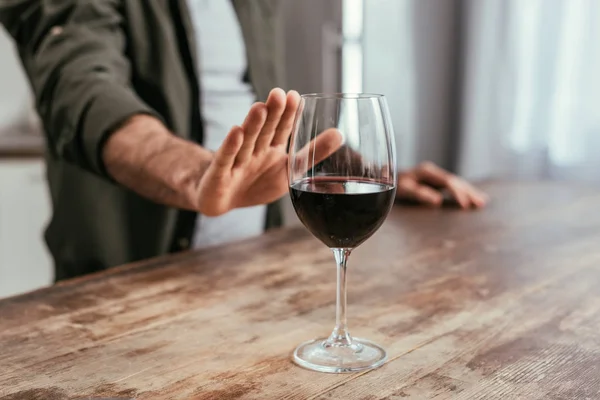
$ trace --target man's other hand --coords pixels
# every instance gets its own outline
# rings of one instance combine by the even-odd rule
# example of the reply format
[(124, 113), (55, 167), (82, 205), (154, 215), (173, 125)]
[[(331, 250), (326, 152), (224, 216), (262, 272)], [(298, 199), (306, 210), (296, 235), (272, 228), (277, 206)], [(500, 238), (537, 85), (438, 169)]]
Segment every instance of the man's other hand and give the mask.
[(443, 204), (445, 192), (463, 209), (484, 207), (488, 201), (488, 196), (484, 193), (463, 179), (445, 170), (430, 162), (425, 162), (410, 170), (399, 173), (397, 192), (397, 198), (401, 200), (408, 200), (415, 201), (429, 206), (438, 207)]

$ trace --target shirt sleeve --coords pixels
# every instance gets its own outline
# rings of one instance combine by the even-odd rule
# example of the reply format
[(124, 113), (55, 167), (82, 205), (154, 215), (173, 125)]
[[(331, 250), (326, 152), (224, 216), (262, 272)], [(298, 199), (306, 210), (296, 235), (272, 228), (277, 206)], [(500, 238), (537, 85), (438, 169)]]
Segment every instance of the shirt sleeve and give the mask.
[(123, 28), (122, 0), (13, 0), (0, 6), (0, 21), (15, 40), (21, 59), (36, 98), (36, 107), (43, 123), (49, 149), (54, 156), (75, 164), (91, 172), (107, 177), (101, 157), (102, 147), (109, 134), (127, 119), (136, 114), (159, 115), (138, 97), (131, 84), (131, 69), (129, 61), (125, 54), (126, 40)]

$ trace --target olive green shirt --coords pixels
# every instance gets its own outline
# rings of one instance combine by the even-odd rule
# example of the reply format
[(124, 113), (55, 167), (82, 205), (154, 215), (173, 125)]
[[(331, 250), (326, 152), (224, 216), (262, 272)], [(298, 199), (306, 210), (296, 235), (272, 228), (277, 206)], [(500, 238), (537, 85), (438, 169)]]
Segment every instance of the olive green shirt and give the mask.
[[(5, 0), (0, 7), (0, 21), (15, 40), (24, 67), (35, 95), (37, 110), (43, 122), (47, 145), (47, 174), (53, 210), (52, 218), (45, 233), (46, 242), (55, 262), (56, 280), (68, 278), (126, 263), (188, 248), (197, 215), (193, 212), (178, 210), (154, 203), (113, 182), (107, 175), (101, 159), (102, 146), (110, 133), (133, 114), (146, 113), (158, 116), (175, 135), (202, 143), (201, 111), (193, 31), (185, 0)], [(278, 38), (278, 0), (232, 0), (244, 35), (249, 68), (247, 77), (254, 87), (258, 99), (264, 100), (273, 87), (284, 86), (282, 51)], [(268, 213), (267, 227), (281, 223), (278, 208), (273, 204)]]

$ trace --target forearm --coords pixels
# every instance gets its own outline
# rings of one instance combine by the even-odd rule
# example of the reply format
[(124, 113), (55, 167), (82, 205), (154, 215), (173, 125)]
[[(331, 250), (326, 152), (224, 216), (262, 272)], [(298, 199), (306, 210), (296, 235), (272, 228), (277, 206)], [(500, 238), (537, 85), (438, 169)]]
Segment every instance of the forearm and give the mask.
[(116, 182), (155, 202), (174, 207), (193, 210), (197, 209), (196, 196), (199, 181), (210, 164), (213, 157), (211, 152), (198, 145), (175, 136), (156, 118), (146, 115), (138, 115), (131, 118), (108, 138), (102, 150), (102, 158), (107, 172)]

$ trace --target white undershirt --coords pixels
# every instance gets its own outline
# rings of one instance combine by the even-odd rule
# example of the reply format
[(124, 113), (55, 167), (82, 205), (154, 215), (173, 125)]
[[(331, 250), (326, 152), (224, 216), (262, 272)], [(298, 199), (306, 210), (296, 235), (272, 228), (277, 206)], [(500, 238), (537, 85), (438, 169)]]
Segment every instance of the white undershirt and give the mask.
[[(188, 0), (191, 17), (196, 33), (199, 58), (199, 73), (201, 92), (201, 108), (203, 121), (204, 147), (214, 151), (219, 148), (230, 128), (234, 125), (241, 125), (250, 107), (255, 99), (251, 87), (242, 81), (247, 63), (244, 42), (235, 11), (230, 0)], [(266, 205), (232, 210), (226, 214), (218, 217), (200, 216), (196, 223), (195, 233), (192, 239), (192, 247), (199, 248), (214, 245), (258, 235), (263, 232), (266, 214)]]

